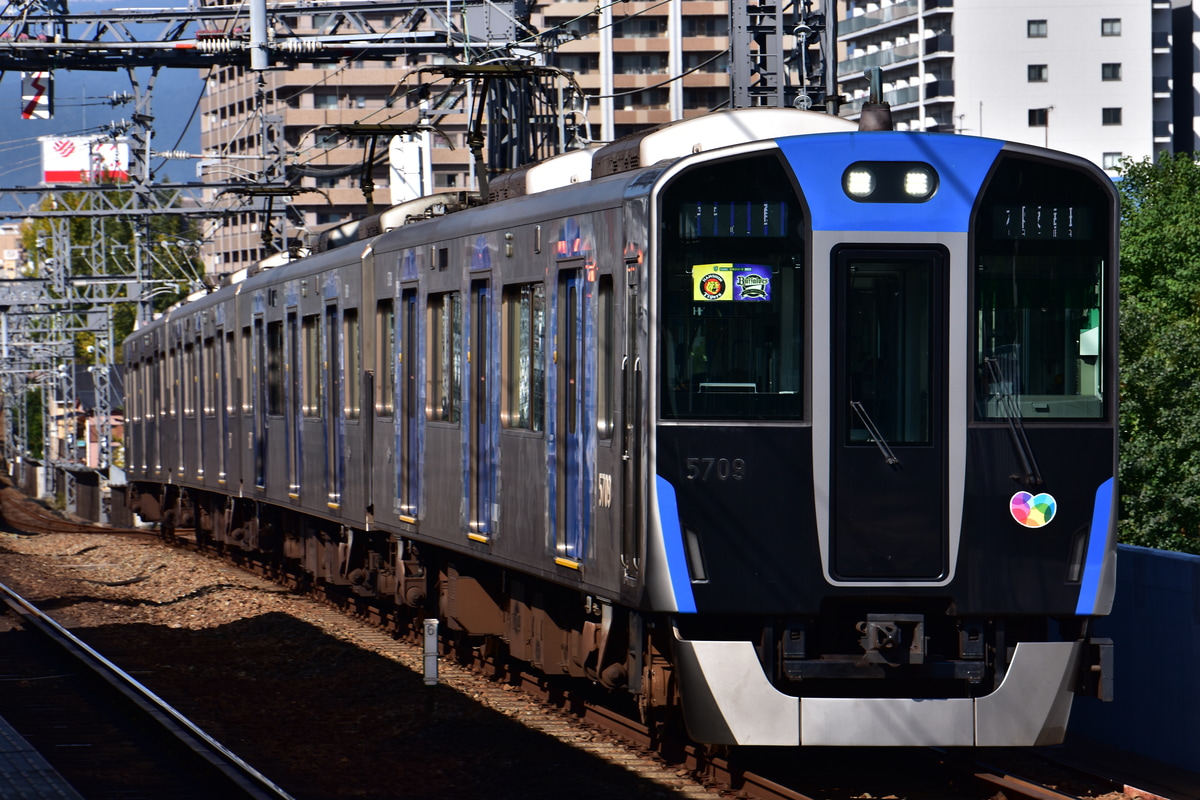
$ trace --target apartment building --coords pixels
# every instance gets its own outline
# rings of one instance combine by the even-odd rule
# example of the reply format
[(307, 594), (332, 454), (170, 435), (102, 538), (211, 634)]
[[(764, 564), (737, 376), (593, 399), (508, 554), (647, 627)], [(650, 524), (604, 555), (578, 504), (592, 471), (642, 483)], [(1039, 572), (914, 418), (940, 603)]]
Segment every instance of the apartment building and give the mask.
[[(856, 117), (868, 95), (868, 76), (873, 66), (881, 69), (883, 98), (892, 105), (896, 128), (989, 136), (1074, 152), (1110, 170), (1125, 156), (1139, 158), (1163, 151), (1195, 148), (1194, 29), (1200, 29), (1190, 1), (1171, 0), (838, 0), (838, 76), (843, 116)], [(205, 181), (246, 184), (212, 192), (209, 201), (231, 212), (216, 227), (206, 258), (210, 275), (252, 266), (273, 252), (264, 240), (262, 208), (286, 209), (285, 231), (294, 242), (325, 226), (368, 214), (363, 176), (370, 175), (376, 207), (391, 203), (386, 138), (376, 141), (376, 163), (364, 173), (370, 139), (336, 132), (336, 126), (354, 123), (413, 125), (425, 119), (437, 127), (406, 146), (412, 172), (403, 179), (420, 192), (474, 190), (478, 185), (467, 136), (468, 87), (443, 96), (450, 82), (429, 71), (421, 77), (432, 82), (430, 97), (392, 93), (399, 83), (414, 86), (413, 71), (455, 61), (449, 54), (434, 52), (384, 59), (345, 59), (265, 72), (260, 76), (237, 66), (210, 73), (202, 108), (202, 146), (215, 156), (204, 166)], [(543, 57), (546, 64), (570, 71), (588, 100), (575, 106), (575, 120), (587, 122), (576, 141), (610, 141), (649, 126), (696, 115), (729, 104), (730, 3), (700, 0), (660, 3), (635, 0), (617, 3), (553, 2), (534, 6), (529, 24), (538, 33), (554, 31), (563, 43)], [(249, 193), (267, 163), (283, 163), (286, 178), (297, 193), (262, 197)], [(297, 33), (319, 32), (326, 21), (318, 10), (287, 20)], [(396, 23), (387, 13), (363, 16), (378, 31), (388, 30)], [(264, 135), (257, 110), (260, 95), (268, 124)]]
[[(1173, 11), (1166, 0), (1015, 0), (840, 0), (838, 81), (846, 98), (841, 114), (854, 118), (868, 95), (868, 69), (880, 67), (884, 100), (891, 104), (897, 129), (951, 132), (1012, 140), (1075, 153), (1111, 170), (1123, 156), (1140, 158), (1174, 148), (1177, 128), (1191, 147), (1192, 114), (1177, 118), (1173, 100)], [(1192, 82), (1188, 73), (1180, 84), (1190, 95)], [(1185, 47), (1192, 47), (1189, 23)]]
[[(285, 230), (289, 240), (298, 241), (324, 226), (366, 215), (368, 207), (362, 186), (370, 140), (336, 132), (336, 127), (355, 123), (412, 125), (430, 117), (416, 97), (389, 98), (394, 88), (410, 71), (450, 60), (435, 53), (376, 60), (359, 59), (308, 63), (289, 70), (272, 70), (259, 75), (237, 66), (210, 72), (202, 105), (201, 145), (209, 157), (202, 169), (203, 181), (233, 185), (209, 192), (208, 205), (228, 209), (229, 215), (214, 226), (205, 258), (209, 274), (218, 275), (249, 267), (274, 252), (264, 239), (263, 208), (285, 209)], [(587, 122), (583, 136), (593, 141), (608, 141), (649, 126), (700, 114), (728, 103), (729, 3), (709, 0), (684, 0), (678, 3), (632, 2), (614, 3), (555, 2), (536, 6), (529, 22), (539, 32), (557, 29), (568, 41), (545, 58), (546, 63), (573, 72), (579, 86), (590, 98), (576, 106), (576, 120)], [(424, 192), (475, 189), (478, 183), (467, 139), (466, 93), (454, 107), (437, 109), (436, 131), (423, 137), (427, 150), (421, 188)], [(278, 151), (297, 194), (254, 195), (256, 179)], [(378, 161), (369, 171), (377, 207), (391, 202), (386, 138), (376, 142)], [(287, 20), (297, 33), (316, 33), (326, 21), (318, 10)], [(378, 31), (388, 30), (394, 23), (388, 14), (362, 15)], [(433, 98), (448, 84), (434, 77)], [(257, 112), (260, 95), (265, 118)]]

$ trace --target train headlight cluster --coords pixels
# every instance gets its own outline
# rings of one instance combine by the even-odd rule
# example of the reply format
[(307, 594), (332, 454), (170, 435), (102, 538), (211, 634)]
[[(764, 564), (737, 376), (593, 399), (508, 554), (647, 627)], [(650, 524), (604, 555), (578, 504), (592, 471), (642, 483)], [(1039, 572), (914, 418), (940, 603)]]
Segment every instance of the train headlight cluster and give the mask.
[(844, 171), (842, 180), (843, 188), (847, 196), (858, 202), (897, 203), (918, 203), (927, 201), (936, 194), (938, 186), (938, 174), (930, 165), (920, 162), (855, 162)]

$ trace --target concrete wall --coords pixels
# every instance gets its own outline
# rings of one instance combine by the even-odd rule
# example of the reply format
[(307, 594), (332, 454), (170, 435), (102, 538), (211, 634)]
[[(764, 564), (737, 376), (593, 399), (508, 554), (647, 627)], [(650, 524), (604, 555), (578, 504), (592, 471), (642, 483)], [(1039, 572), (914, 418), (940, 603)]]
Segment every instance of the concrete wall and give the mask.
[(1121, 546), (1118, 558), (1116, 595), (1112, 615), (1096, 624), (1096, 635), (1112, 638), (1115, 646), (1115, 702), (1105, 704), (1091, 698), (1077, 698), (1068, 729), (1119, 748), (1200, 774), (1200, 632), (1200, 557), (1137, 547)]

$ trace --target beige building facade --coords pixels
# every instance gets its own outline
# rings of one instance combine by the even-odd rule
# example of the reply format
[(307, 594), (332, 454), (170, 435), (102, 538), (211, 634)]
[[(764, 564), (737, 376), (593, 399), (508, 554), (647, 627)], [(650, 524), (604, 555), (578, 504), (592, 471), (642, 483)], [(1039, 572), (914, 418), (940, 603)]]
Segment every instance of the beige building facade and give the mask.
[[(257, 73), (240, 66), (211, 71), (201, 107), (202, 181), (221, 186), (207, 191), (206, 204), (228, 213), (213, 225), (204, 255), (208, 274), (217, 276), (246, 269), (273, 255), (282, 240), (278, 212), (283, 211), (282, 233), (293, 247), (311, 241), (319, 230), (388, 206), (397, 177), (389, 173), (389, 136), (375, 140), (375, 159), (364, 172), (371, 150), (370, 138), (337, 131), (337, 126), (362, 125), (416, 126), (425, 121), (436, 129), (412, 136), (421, 155), (410, 159), (420, 173), (408, 179), (424, 192), (475, 190), (479, 186), (468, 140), (468, 112), (472, 100), (471, 87), (457, 86), (436, 71), (437, 64), (455, 61), (442, 52), (377, 59), (343, 59)], [(649, 127), (728, 105), (729, 5), (725, 2), (682, 0), (676, 3), (630, 2), (607, 4), (561, 2), (536, 5), (529, 23), (539, 33), (555, 32), (564, 43), (533, 61), (570, 72), (588, 100), (573, 103), (571, 119), (580, 124), (572, 145), (609, 141)], [(317, 33), (325, 20), (318, 13), (287, 20), (298, 34)], [(363, 16), (377, 31), (390, 30), (396, 21), (383, 13)], [(262, 195), (260, 176), (269, 168), (278, 175), (279, 189)], [(364, 175), (371, 176), (373, 206), (369, 207), (363, 187)], [(273, 230), (265, 230), (268, 206), (276, 222)], [(414, 90), (424, 81), (430, 85), (427, 98)]]

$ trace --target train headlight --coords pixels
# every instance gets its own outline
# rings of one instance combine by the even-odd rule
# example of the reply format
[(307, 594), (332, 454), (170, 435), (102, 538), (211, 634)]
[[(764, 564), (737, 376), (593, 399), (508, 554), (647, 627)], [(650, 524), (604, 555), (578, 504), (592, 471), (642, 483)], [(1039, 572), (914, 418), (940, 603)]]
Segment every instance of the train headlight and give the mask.
[(928, 198), (932, 193), (935, 186), (934, 176), (930, 168), (920, 165), (907, 170), (904, 179), (904, 190), (911, 198), (922, 200)]
[(875, 191), (876, 185), (875, 174), (867, 167), (852, 167), (845, 172), (843, 179), (844, 188), (847, 194), (856, 199), (864, 199), (868, 197)]
[(842, 181), (845, 194), (855, 202), (886, 203), (919, 203), (927, 201), (936, 194), (939, 182), (937, 173), (931, 165), (921, 162), (857, 162), (849, 166), (843, 173)]

